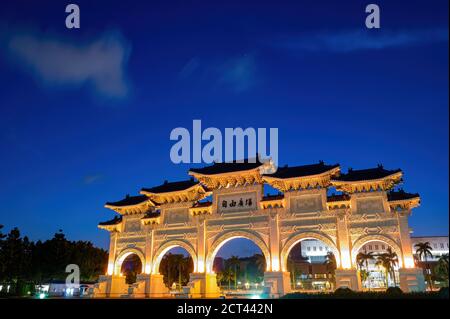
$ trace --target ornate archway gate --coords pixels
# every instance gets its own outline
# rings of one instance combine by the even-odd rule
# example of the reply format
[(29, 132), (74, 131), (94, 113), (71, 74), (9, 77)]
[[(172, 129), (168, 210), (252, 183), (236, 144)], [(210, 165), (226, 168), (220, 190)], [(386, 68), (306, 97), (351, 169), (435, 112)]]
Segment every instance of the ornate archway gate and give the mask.
[[(419, 205), (420, 195), (391, 190), (402, 180), (401, 170), (387, 170), (380, 166), (376, 168), (363, 170), (351, 170), (346, 174), (340, 174), (340, 165), (327, 165), (322, 162), (310, 165), (279, 168), (274, 174), (273, 165), (269, 162), (217, 163), (211, 166), (190, 170), (191, 180), (166, 183), (156, 187), (141, 190), (141, 196), (127, 196), (124, 200), (104, 205), (122, 216), (98, 225), (110, 232), (110, 248), (107, 274), (101, 277), (94, 290), (94, 296), (117, 296), (165, 297), (169, 294), (159, 270), (159, 264), (163, 255), (172, 247), (182, 247), (193, 257), (194, 269), (185, 292), (193, 297), (218, 297), (220, 293), (212, 266), (216, 253), (224, 243), (233, 238), (243, 237), (252, 240), (262, 251), (266, 260), (266, 270), (264, 275), (265, 291), (269, 296), (277, 297), (290, 292), (290, 278), (287, 269), (287, 257), (292, 247), (303, 239), (318, 239), (325, 243), (335, 255), (337, 266), (335, 275), (337, 287), (348, 287), (354, 290), (362, 289), (355, 261), (360, 246), (369, 241), (380, 240), (390, 245), (400, 258), (400, 285), (403, 291), (424, 291), (424, 279), (420, 269), (415, 268), (409, 232), (408, 219), (411, 209)], [(130, 253), (137, 253), (143, 262), (143, 273), (138, 276), (138, 282), (130, 288), (118, 271), (123, 257)], [(279, 195), (263, 196), (263, 186), (265, 182), (280, 191)], [(341, 195), (327, 196), (327, 190), (333, 186)], [(202, 201), (210, 195), (213, 201)]]

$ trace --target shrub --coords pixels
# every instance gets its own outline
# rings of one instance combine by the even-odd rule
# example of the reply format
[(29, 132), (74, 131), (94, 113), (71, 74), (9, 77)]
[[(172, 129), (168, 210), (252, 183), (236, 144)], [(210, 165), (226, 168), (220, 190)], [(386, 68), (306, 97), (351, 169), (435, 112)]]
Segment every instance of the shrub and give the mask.
[(336, 295), (347, 295), (355, 293), (350, 288), (346, 287), (341, 287), (337, 289), (336, 289), (334, 293)]
[(449, 296), (449, 288), (447, 287), (444, 287), (440, 288), (439, 292), (439, 296), (442, 298), (447, 298), (448, 300)]
[(386, 294), (391, 295), (399, 295), (403, 293), (403, 291), (398, 287), (390, 287), (386, 290)]

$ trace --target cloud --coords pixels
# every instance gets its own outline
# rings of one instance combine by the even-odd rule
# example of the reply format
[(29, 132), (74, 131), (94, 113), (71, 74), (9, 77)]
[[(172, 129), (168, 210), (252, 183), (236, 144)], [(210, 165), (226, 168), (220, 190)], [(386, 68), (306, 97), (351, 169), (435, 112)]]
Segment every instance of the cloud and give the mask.
[(31, 71), (34, 76), (48, 86), (55, 86), (76, 87), (87, 84), (91, 86), (95, 92), (104, 97), (111, 98), (123, 98), (127, 96), (129, 89), (126, 79), (126, 68), (130, 47), (119, 33), (111, 33), (105, 34), (87, 43), (81, 44), (74, 44), (69, 41), (36, 34), (18, 33), (9, 37), (7, 49), (12, 57), (16, 60), (18, 65), (27, 71)]
[(83, 180), (84, 184), (89, 185), (94, 183), (102, 179), (103, 176), (100, 174), (96, 174), (92, 175), (88, 175), (83, 178)]
[(318, 51), (344, 53), (362, 50), (375, 49), (383, 49), (388, 48), (421, 45), (440, 42), (448, 42), (448, 30), (443, 28), (436, 28), (425, 30), (410, 30), (394, 31), (381, 29), (379, 30), (360, 29), (335, 32), (323, 32), (292, 37), (285, 38), (275, 42), (277, 46), (296, 51), (316, 52)]
[(241, 92), (246, 90), (250, 88), (255, 84), (256, 80), (256, 65), (254, 57), (251, 55), (243, 55), (243, 56), (236, 58), (230, 60), (218, 67), (219, 77), (219, 83), (228, 86), (236, 92)]
[(193, 57), (195, 58), (190, 59), (183, 67), (178, 74), (179, 78), (184, 79), (190, 77), (200, 66), (200, 62), (198, 58), (197, 57)]

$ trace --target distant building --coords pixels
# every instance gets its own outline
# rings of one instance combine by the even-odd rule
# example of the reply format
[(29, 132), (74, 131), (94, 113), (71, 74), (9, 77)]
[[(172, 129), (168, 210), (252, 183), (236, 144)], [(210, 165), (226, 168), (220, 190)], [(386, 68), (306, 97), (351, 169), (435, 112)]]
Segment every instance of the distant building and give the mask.
[(95, 282), (80, 282), (79, 287), (69, 287), (64, 280), (53, 280), (46, 283), (40, 285), (36, 285), (36, 291), (39, 293), (45, 293), (49, 296), (54, 297), (81, 297), (87, 295), (88, 290), (94, 286)]
[[(328, 271), (324, 264), (326, 260), (326, 254), (331, 251), (323, 242), (316, 240), (305, 240), (292, 249), (290, 257), (296, 264), (296, 268), (299, 273), (298, 277), (302, 283), (306, 280), (311, 282), (315, 282), (313, 279), (320, 278), (324, 279), (329, 277)], [(449, 236), (422, 236), (420, 237), (411, 237), (412, 250), (416, 261), (416, 265), (422, 268), (425, 276), (430, 275), (434, 278), (436, 266), (440, 257), (445, 254), (449, 254)], [(376, 255), (386, 252), (389, 246), (383, 242), (379, 241), (371, 241), (361, 247), (360, 252), (368, 253), (372, 252), (375, 258), (367, 262), (367, 269), (371, 272), (369, 280), (371, 287), (378, 287), (384, 284), (383, 274), (380, 270), (376, 263)], [(415, 244), (429, 242), (431, 247), (432, 257), (427, 257), (427, 262), (417, 256)], [(316, 280), (316, 286), (312, 284), (313, 289), (317, 286), (322, 286), (321, 282)], [(435, 282), (435, 286), (439, 286), (439, 282)], [(326, 280), (320, 280), (323, 282)]]
[(449, 254), (449, 237), (447, 236), (425, 236), (421, 237), (411, 237), (412, 244), (414, 253), (416, 249), (415, 245), (418, 243), (422, 243), (429, 242), (432, 249), (431, 254), (432, 252), (433, 258), (428, 258), (433, 261), (437, 261), (441, 256), (445, 254)]

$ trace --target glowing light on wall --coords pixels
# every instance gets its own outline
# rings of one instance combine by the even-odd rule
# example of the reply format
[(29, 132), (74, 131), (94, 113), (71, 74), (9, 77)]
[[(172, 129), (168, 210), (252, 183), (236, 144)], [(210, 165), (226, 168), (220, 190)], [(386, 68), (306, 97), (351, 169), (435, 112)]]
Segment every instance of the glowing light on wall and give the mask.
[(205, 264), (203, 260), (202, 259), (198, 259), (198, 261), (197, 272), (202, 273), (206, 272), (205, 271)]
[(414, 260), (412, 256), (404, 256), (404, 267), (407, 268), (415, 268)]
[(108, 265), (107, 274), (109, 275), (113, 275), (114, 269), (114, 263), (109, 263)]
[(145, 266), (145, 274), (150, 274), (151, 272), (151, 263), (147, 263)]
[(346, 269), (350, 269), (352, 268), (352, 264), (349, 251), (348, 249), (341, 249), (341, 258), (340, 262), (341, 264), (341, 268)]
[(271, 267), (272, 271), (280, 271), (280, 262), (278, 257), (274, 256), (272, 258)]

